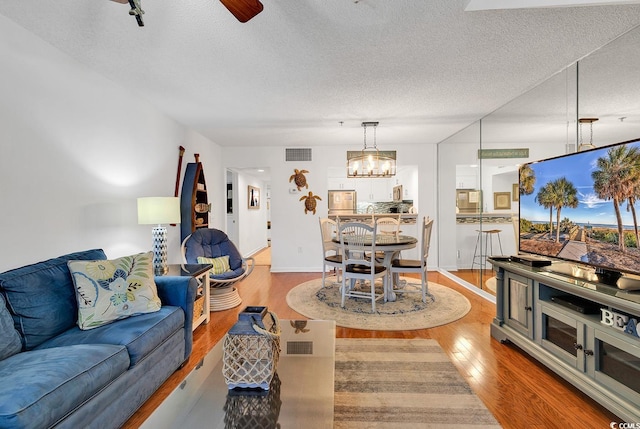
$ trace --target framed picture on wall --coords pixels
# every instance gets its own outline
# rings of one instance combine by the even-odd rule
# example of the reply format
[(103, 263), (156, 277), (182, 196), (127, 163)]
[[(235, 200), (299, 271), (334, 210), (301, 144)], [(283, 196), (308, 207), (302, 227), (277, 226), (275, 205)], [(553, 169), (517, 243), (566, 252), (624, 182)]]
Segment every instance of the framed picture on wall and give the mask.
[(494, 209), (498, 210), (511, 209), (511, 192), (494, 192)]
[(512, 201), (519, 201), (519, 186), (517, 183), (513, 183), (515, 184), (512, 184)]
[(259, 209), (260, 207), (260, 189), (256, 187), (248, 185), (248, 209)]

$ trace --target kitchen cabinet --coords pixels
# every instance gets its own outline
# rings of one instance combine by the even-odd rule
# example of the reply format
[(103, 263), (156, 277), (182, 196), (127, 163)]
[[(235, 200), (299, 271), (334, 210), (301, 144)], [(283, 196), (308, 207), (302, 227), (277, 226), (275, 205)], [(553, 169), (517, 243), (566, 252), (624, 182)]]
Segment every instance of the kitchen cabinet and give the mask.
[(457, 184), (456, 188), (459, 189), (476, 189), (477, 187), (477, 180), (475, 176), (458, 176), (457, 179)]
[(466, 166), (462, 165), (458, 165), (456, 168), (456, 189), (476, 189), (478, 186), (478, 171), (477, 167)]
[(357, 192), (357, 197), (359, 202), (379, 202), (392, 201), (392, 190), (394, 182), (393, 179), (379, 178), (375, 178), (373, 179), (351, 179), (356, 183), (355, 188)]
[(392, 188), (396, 185), (403, 185), (403, 192), (402, 199), (414, 201), (418, 199), (418, 186), (419, 182), (418, 177), (418, 166), (403, 166), (397, 168), (397, 175), (392, 179)]
[(347, 180), (346, 178), (328, 178), (327, 185), (327, 189), (330, 190), (344, 190), (348, 189)]

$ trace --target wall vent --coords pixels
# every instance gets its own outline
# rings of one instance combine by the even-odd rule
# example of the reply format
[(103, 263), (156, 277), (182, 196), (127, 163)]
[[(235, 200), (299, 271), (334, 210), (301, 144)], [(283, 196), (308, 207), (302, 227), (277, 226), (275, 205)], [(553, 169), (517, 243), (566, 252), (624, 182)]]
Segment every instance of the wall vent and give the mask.
[(312, 161), (312, 148), (286, 148), (285, 153), (286, 157), (285, 158), (286, 161)]
[(286, 355), (313, 355), (313, 341), (288, 341), (286, 348)]

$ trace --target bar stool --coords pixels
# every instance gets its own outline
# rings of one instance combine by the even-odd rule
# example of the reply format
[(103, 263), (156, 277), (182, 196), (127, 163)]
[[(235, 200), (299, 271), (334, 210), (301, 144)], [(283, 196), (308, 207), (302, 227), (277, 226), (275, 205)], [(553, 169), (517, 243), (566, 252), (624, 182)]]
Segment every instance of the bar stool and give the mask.
[[(477, 230), (478, 234), (471, 268), (473, 270), (475, 264), (477, 260), (479, 260), (478, 264), (482, 273), (486, 268), (486, 258), (490, 251), (493, 255), (493, 235), (497, 236), (500, 251), (500, 255), (503, 255), (503, 252), (501, 244), (500, 234), (501, 230), (499, 229), (494, 229), (490, 230)], [(481, 245), (481, 237), (484, 232), (485, 236), (485, 245), (484, 254), (483, 256)], [(480, 253), (478, 256), (478, 249), (480, 246)]]

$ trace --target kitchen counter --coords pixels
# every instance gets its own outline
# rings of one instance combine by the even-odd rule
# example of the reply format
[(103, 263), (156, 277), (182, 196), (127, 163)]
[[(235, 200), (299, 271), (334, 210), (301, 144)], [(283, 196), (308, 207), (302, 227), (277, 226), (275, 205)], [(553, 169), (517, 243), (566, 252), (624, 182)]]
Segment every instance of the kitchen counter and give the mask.
[[(361, 222), (367, 223), (368, 220), (372, 219), (372, 215), (374, 218), (389, 217), (396, 217), (399, 215), (396, 213), (377, 213), (373, 214), (369, 213), (370, 214), (347, 214), (339, 215), (341, 222), (348, 222), (352, 221)], [(414, 214), (402, 213), (400, 216), (401, 224), (408, 224), (406, 225), (416, 224), (418, 215)], [(329, 219), (336, 220), (338, 216), (336, 215), (328, 215)]]

